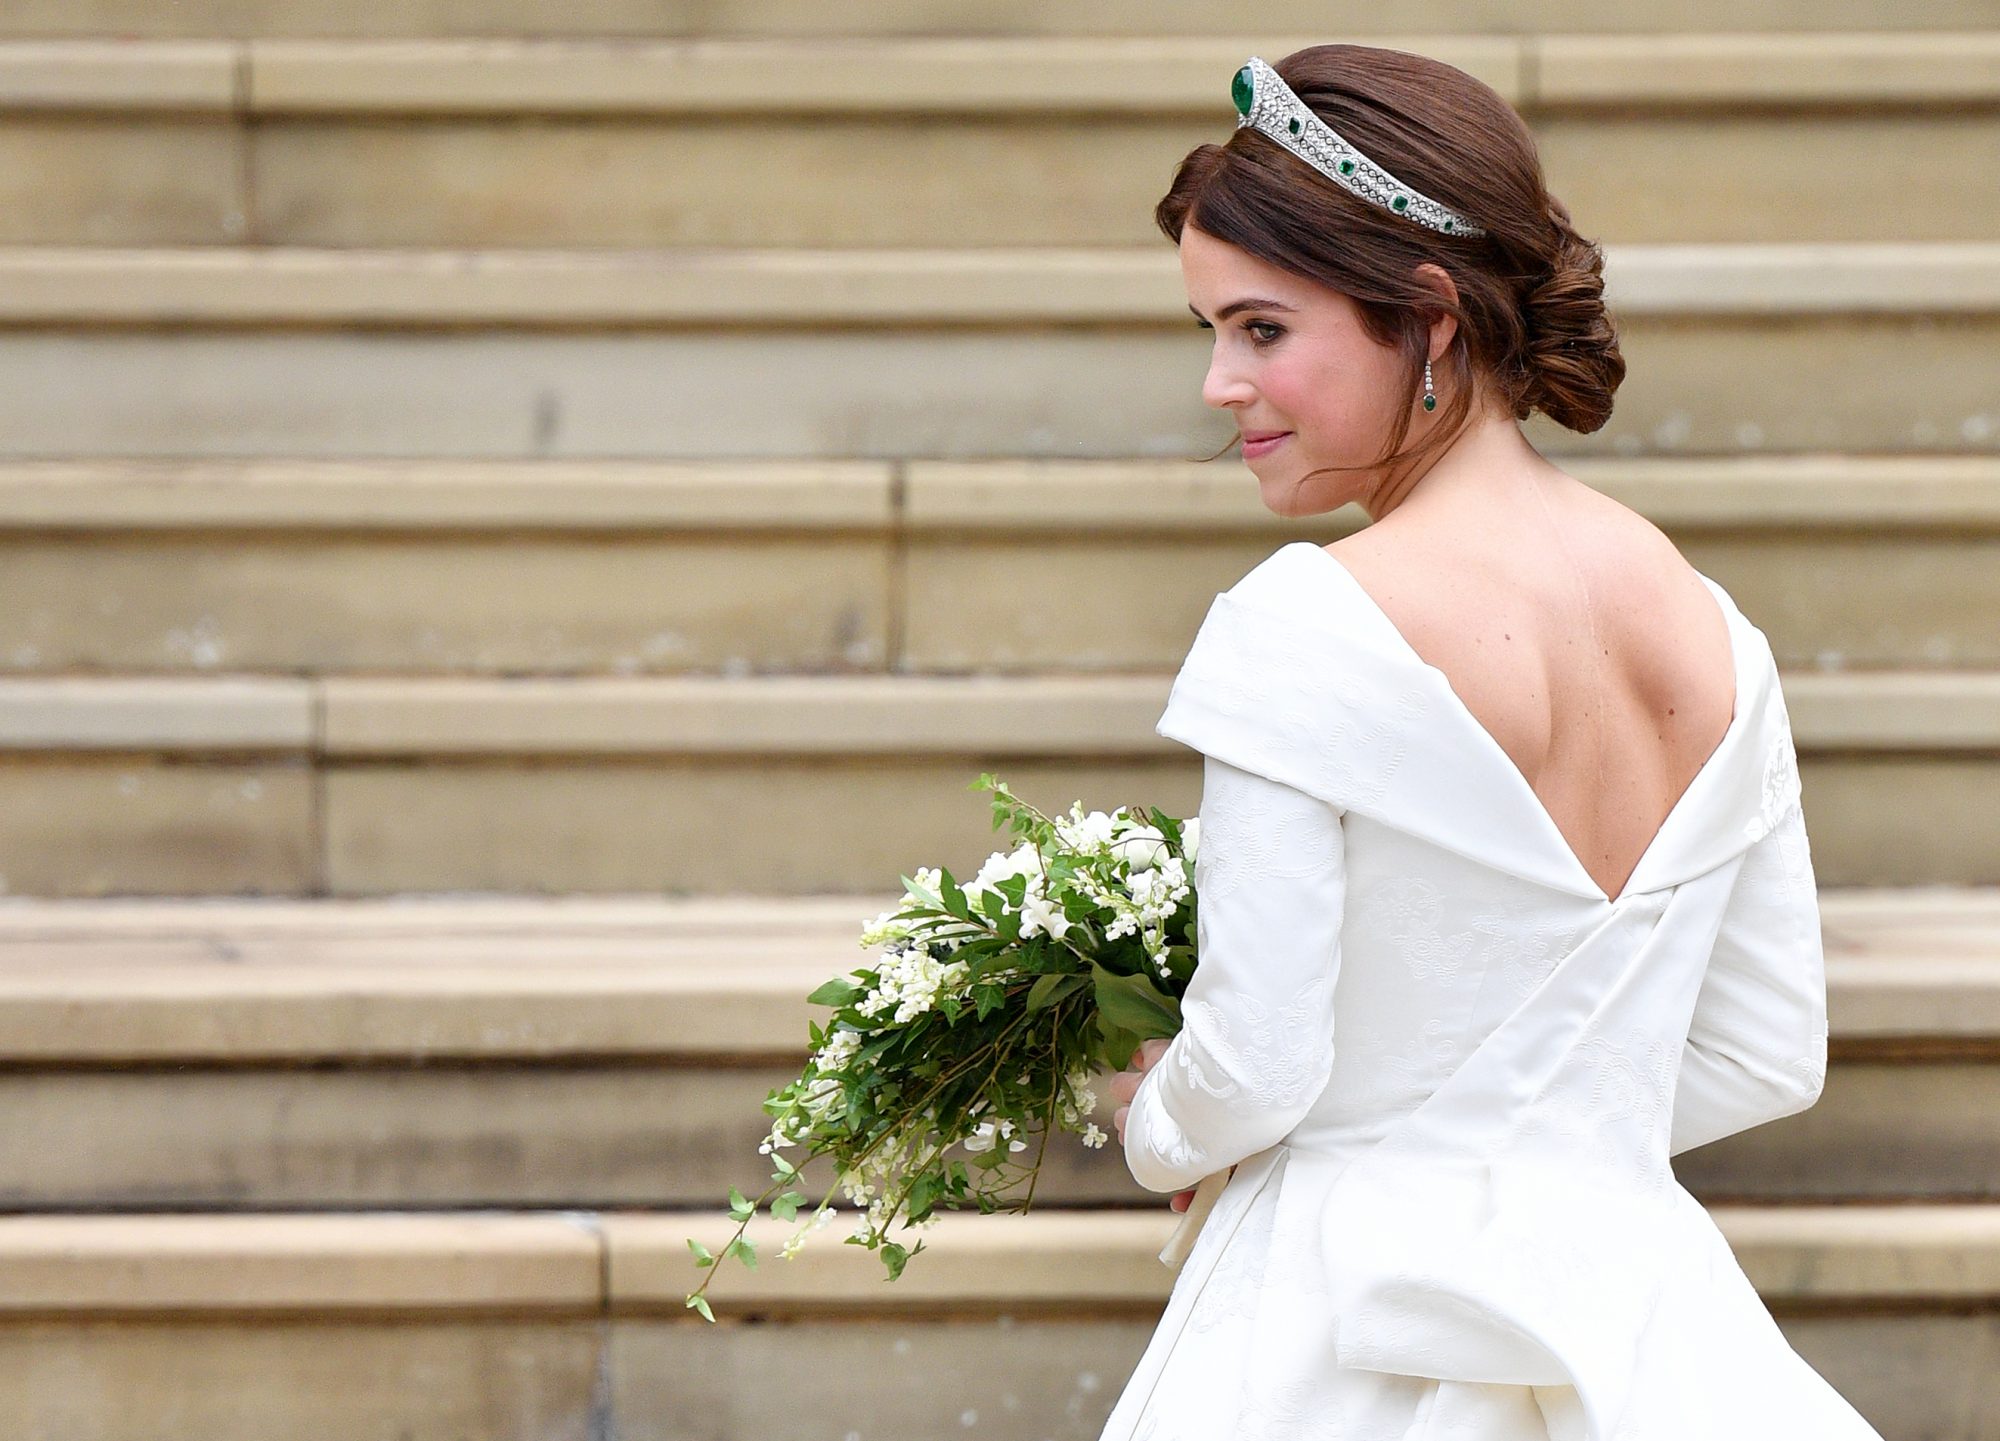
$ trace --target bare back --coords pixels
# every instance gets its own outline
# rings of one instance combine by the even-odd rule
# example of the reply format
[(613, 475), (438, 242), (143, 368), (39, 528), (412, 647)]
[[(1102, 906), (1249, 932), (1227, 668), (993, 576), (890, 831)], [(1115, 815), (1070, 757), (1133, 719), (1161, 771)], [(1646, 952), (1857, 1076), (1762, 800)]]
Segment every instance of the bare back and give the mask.
[(1420, 658), (1443, 673), (1467, 710), (1515, 763), (1584, 868), (1608, 895), (1618, 895), (1682, 793), (1724, 737), (1734, 714), (1735, 688), (1728, 622), (1700, 578), (1659, 528), (1628, 508), (1574, 481), (1553, 491), (1547, 511), (1516, 507), (1484, 513), (1474, 505), (1393, 525), (1390, 518), (1325, 547), (1351, 572)]

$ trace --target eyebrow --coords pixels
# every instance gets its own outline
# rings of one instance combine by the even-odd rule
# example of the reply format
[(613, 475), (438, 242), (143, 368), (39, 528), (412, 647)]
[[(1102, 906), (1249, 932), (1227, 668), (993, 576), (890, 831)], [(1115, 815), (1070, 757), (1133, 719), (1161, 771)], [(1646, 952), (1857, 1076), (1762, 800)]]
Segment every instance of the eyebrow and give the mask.
[[(1293, 313), (1294, 308), (1279, 301), (1267, 298), (1251, 297), (1235, 301), (1219, 309), (1216, 316), (1216, 320), (1225, 321), (1238, 312), (1253, 309), (1265, 309)], [(1190, 304), (1189, 310), (1198, 320), (1203, 318), (1198, 310)]]

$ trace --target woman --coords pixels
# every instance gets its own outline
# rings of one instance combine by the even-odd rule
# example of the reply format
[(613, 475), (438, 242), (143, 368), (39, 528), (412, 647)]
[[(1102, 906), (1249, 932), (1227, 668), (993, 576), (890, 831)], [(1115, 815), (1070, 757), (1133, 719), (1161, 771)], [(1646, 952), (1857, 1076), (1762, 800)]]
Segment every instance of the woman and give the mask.
[(1548, 464), (1517, 426), (1535, 409), (1580, 432), (1602, 427), (1625, 369), (1602, 300), (1602, 258), (1545, 190), (1530, 133), (1495, 92), (1450, 66), (1390, 49), (1328, 44), (1237, 74), (1238, 132), (1185, 158), (1156, 217), (1178, 247), (1191, 310), (1215, 338), (1203, 398), (1232, 417), (1268, 509), (1301, 518), (1357, 502), (1375, 523), (1333, 545), (1286, 544), (1213, 602), (1156, 728), (1204, 754), (1198, 967), (1172, 1043), (1150, 1042), (1113, 1081), (1119, 1135), (1133, 1176), (1180, 1207), (1204, 1176), (1229, 1177), (1103, 1434), (1105, 1441), (1302, 1437), (1880, 1441), (1877, 1433), (1789, 1347), (1705, 1211), (1673, 1178), (1670, 1155), (1812, 1105), (1825, 1076), (1826, 1014), (1817, 902), (1788, 717), (1767, 638), (1651, 524)]

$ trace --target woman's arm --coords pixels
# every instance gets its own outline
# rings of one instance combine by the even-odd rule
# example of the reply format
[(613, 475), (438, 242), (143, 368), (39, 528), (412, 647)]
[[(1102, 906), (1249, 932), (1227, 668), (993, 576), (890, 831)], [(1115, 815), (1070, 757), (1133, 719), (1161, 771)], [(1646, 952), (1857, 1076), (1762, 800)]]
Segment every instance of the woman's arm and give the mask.
[(1341, 811), (1323, 799), (1206, 755), (1196, 863), (1198, 964), (1182, 1004), (1182, 1028), (1140, 1082), (1126, 1118), (1122, 1140), (1129, 1169), (1140, 1185), (1153, 1192), (1176, 1192), (1275, 1143), (1296, 1125), (1324, 1089), (1333, 1061), (1333, 995), (1338, 974), (1345, 891), (1345, 855)]
[(1796, 799), (1774, 828), (1750, 847), (1729, 899), (1691, 1022), (1675, 1092), (1669, 1150), (1675, 1154), (1810, 1107), (1820, 1095), (1826, 1069), (1827, 1023), (1822, 937), (1816, 887), (1801, 807)]

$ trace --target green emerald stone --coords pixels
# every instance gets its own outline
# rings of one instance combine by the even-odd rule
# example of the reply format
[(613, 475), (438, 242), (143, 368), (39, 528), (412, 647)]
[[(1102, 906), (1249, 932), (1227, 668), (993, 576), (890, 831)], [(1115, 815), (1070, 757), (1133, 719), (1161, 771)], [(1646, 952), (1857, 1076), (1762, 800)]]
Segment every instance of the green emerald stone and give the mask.
[(1426, 411), (1435, 411), (1436, 407), (1436, 397), (1433, 395), (1428, 395), (1423, 398), (1423, 405)]
[(1246, 65), (1237, 72), (1232, 82), (1231, 92), (1235, 107), (1241, 115), (1247, 116), (1250, 112), (1253, 96), (1253, 82), (1250, 67)]
[(1288, 123), (1290, 132), (1295, 136), (1300, 134), (1302, 130), (1302, 122), (1297, 118), (1293, 116)]
[(1398, 194), (1393, 197), (1391, 201), (1391, 208), (1398, 212), (1401, 212), (1407, 209), (1408, 200), (1406, 196)]
[(1343, 175), (1349, 175), (1353, 173), (1356, 168), (1356, 163), (1352, 160), (1341, 160), (1338, 165), (1339, 173)]
[(1442, 220), (1442, 227), (1444, 231), (1449, 232), (1453, 230), (1454, 226), (1454, 222), (1449, 219)]

